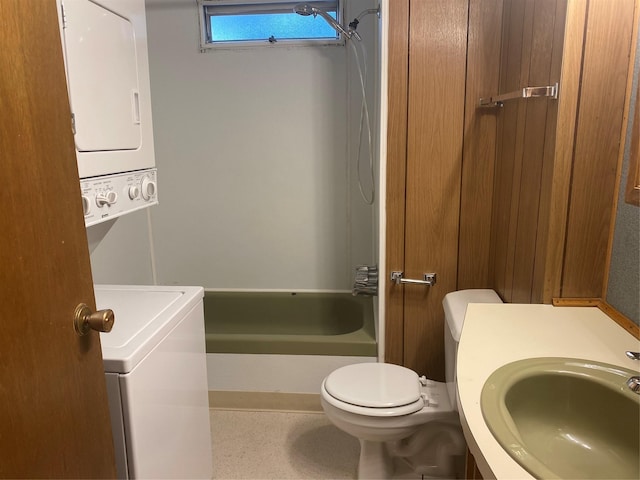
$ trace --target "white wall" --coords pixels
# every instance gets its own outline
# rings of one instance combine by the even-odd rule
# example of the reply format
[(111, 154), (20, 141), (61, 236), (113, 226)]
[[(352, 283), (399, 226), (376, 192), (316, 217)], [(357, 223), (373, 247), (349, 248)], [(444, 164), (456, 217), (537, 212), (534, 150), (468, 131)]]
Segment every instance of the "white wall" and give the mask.
[[(141, 235), (138, 227), (119, 220), (92, 257), (95, 278), (118, 283), (109, 258), (125, 249), (150, 250), (149, 237), (153, 238), (158, 284), (197, 284), (212, 288), (315, 289), (351, 289), (354, 264), (374, 263), (373, 208), (364, 204), (356, 190), (355, 157), (360, 109), (360, 88), (352, 52), (348, 47), (283, 47), (278, 45), (261, 48), (199, 52), (197, 3), (193, 0), (147, 0), (147, 19), (155, 145), (160, 205), (151, 208), (152, 235)], [(373, 15), (364, 18), (358, 29), (366, 43), (369, 75), (370, 113), (375, 136), (377, 129), (375, 95), (378, 66), (376, 48), (378, 19)], [(370, 0), (347, 0), (347, 19), (378, 3)], [(361, 158), (365, 191), (370, 188), (367, 172), (368, 153), (365, 149)], [(123, 272), (122, 279), (129, 280), (141, 277)]]
[(157, 159), (162, 190), (161, 205), (152, 212), (159, 282), (171, 284), (197, 283), (207, 287), (309, 289), (351, 288), (351, 251), (366, 251), (371, 258), (371, 218), (367, 219), (368, 239), (356, 248), (351, 242), (347, 147), (348, 93), (346, 59), (347, 47), (272, 47), (199, 53), (196, 3), (189, 0), (184, 2), (148, 1), (149, 46)]
[(87, 229), (89, 244), (91, 251), (91, 263), (94, 283), (101, 284), (118, 284), (149, 285), (153, 284), (152, 260), (148, 224), (148, 210), (141, 210), (118, 218), (112, 221), (95, 225)]

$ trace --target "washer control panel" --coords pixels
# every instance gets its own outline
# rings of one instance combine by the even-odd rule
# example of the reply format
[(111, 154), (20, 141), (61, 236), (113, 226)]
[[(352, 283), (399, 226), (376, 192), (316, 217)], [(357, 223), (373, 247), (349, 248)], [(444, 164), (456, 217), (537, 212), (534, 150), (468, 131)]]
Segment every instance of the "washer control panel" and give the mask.
[(142, 170), (83, 179), (80, 182), (85, 223), (87, 227), (158, 203), (157, 194), (157, 170), (154, 168)]

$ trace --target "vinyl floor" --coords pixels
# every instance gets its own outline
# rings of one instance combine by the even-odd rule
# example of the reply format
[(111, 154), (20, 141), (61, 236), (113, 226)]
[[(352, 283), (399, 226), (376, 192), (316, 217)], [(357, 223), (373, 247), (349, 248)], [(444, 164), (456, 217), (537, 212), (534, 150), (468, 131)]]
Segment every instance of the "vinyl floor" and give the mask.
[(213, 479), (355, 479), (359, 452), (359, 445), (357, 440), (333, 426), (322, 413), (311, 413), (268, 411), (226, 410), (210, 409), (214, 471)]

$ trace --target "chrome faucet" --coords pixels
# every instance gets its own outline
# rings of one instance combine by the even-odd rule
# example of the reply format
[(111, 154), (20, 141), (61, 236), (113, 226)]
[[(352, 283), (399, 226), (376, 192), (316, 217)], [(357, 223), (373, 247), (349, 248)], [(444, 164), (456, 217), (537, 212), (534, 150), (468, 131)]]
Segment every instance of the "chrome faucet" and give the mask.
[[(640, 394), (640, 376), (632, 376), (627, 380), (626, 384), (634, 393)], [(625, 351), (627, 357), (633, 360), (640, 360), (640, 352)]]
[(625, 353), (627, 357), (633, 360), (640, 360), (640, 352), (638, 352), (626, 351)]
[(626, 383), (629, 388), (635, 393), (640, 395), (640, 376), (633, 376), (628, 379)]

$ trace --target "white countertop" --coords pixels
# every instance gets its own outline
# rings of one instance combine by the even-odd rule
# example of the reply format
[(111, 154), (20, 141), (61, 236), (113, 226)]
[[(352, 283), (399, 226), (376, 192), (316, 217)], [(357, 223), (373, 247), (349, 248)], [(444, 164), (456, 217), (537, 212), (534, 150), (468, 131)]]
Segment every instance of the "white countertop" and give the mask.
[(640, 370), (640, 362), (628, 359), (625, 355), (625, 350), (640, 351), (640, 342), (596, 307), (555, 307), (550, 305), (512, 304), (470, 304), (467, 309), (458, 351), (457, 367), (458, 392), (460, 416), (468, 446), (484, 478), (511, 479), (527, 479), (534, 478), (515, 462), (498, 443), (489, 430), (483, 418), (480, 405), (481, 390), (489, 375), (503, 365), (518, 360), (535, 357), (564, 357), (585, 359), (603, 362), (635, 370)]

